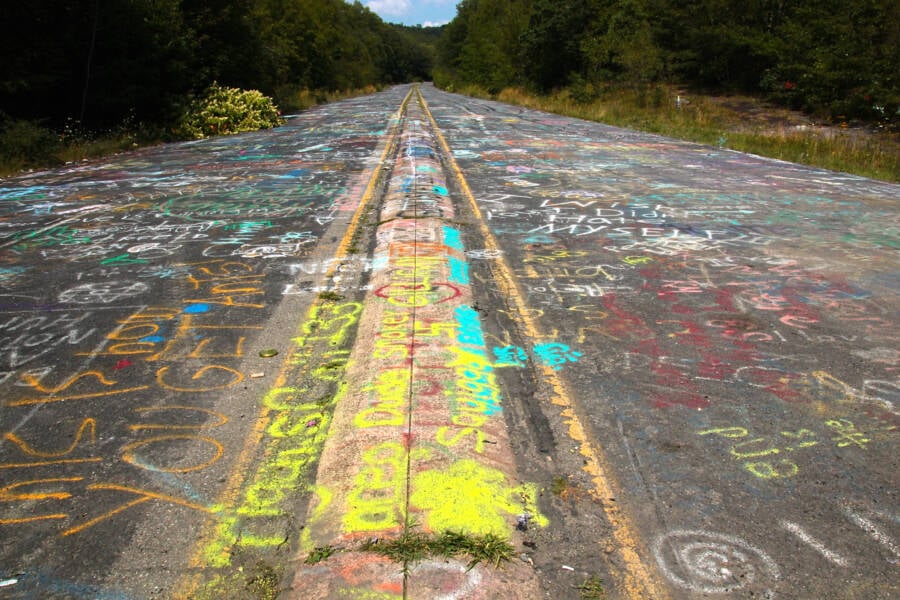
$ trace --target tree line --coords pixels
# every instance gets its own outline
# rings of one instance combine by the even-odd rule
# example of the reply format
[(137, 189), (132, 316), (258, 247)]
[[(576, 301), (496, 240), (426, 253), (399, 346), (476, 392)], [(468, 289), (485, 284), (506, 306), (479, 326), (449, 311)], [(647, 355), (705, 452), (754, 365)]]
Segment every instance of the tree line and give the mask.
[(785, 105), (818, 114), (894, 122), (900, 121), (900, 2), (888, 0), (462, 0), (455, 19), (446, 28), (439, 45), (435, 80), (440, 84), (475, 84), (493, 93), (510, 86), (523, 86), (541, 92), (568, 87), (576, 98), (589, 99), (608, 86), (640, 86), (660, 82), (676, 82), (709, 90), (760, 94)]
[(99, 129), (131, 120), (161, 124), (173, 121), (191, 99), (212, 83), (262, 91), (289, 111), (301, 90), (340, 90), (432, 78), (441, 83), (475, 84), (492, 92), (519, 85), (540, 92), (566, 88), (578, 99), (591, 99), (609, 86), (639, 86), (670, 81), (715, 90), (761, 94), (788, 106), (826, 115), (897, 122), (900, 103), (900, 3), (890, 0), (461, 0), (455, 19), (444, 28), (413, 28), (387, 24), (360, 3), (341, 0), (31, 0), (0, 3), (0, 21), (6, 25), (0, 44), (0, 126), (12, 119), (26, 119), (57, 129), (74, 120), (84, 127)]
[(334, 0), (30, 0), (0, 3), (0, 20), (5, 26), (0, 42), (0, 120), (28, 119), (56, 129), (73, 120), (87, 128), (106, 128), (128, 120), (161, 124), (174, 121), (190, 99), (212, 83), (262, 91), (290, 110), (300, 90), (336, 91), (429, 78), (436, 32), (387, 24), (361, 4)]

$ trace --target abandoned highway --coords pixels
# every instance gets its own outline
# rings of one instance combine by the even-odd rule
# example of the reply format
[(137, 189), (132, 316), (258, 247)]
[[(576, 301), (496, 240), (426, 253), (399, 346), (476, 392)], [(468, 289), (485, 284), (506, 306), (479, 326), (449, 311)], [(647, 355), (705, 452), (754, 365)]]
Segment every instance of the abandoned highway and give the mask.
[[(900, 483), (897, 440), (900, 421), (900, 186), (446, 93), (428, 85), (413, 85), (317, 107), (274, 130), (163, 146), (0, 180), (0, 598), (172, 598), (447, 598), (900, 598)], [(441, 537), (460, 552), (385, 556), (390, 541)], [(512, 551), (495, 561), (473, 553), (507, 544)]]

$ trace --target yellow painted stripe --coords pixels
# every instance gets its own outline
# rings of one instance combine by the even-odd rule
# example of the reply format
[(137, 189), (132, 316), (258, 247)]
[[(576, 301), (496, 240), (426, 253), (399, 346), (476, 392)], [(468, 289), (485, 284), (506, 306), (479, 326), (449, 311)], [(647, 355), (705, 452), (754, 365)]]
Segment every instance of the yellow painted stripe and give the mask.
[[(251, 463), (269, 425), (271, 409), (263, 404), (256, 418), (254, 428), (246, 438), (241, 452), (234, 464), (224, 490), (217, 500), (215, 506), (233, 508), (243, 490), (244, 483), (252, 474)], [(359, 221), (374, 193), (380, 174), (382, 164), (397, 141), (400, 118), (413, 93), (411, 89), (392, 118), (393, 123), (387, 136), (387, 140), (378, 163), (372, 171), (365, 191), (338, 246), (336, 253), (336, 257), (344, 257), (359, 226)], [(210, 521), (194, 548), (188, 565), (192, 569), (203, 568), (206, 547), (215, 534), (215, 521)], [(203, 576), (196, 574), (187, 577), (176, 585), (175, 598), (191, 598), (201, 582)], [(292, 370), (293, 352), (290, 352), (282, 363), (277, 377), (270, 389), (285, 388), (288, 377)], [(310, 306), (305, 317), (300, 323), (305, 323), (312, 318), (322, 301), (317, 298)], [(326, 280), (334, 275), (337, 265), (332, 264), (325, 276)]]
[[(351, 241), (357, 230), (359, 221), (373, 195), (378, 182), (381, 169), (386, 159), (397, 145), (397, 135), (403, 113), (415, 90), (411, 89), (402, 102), (400, 108), (392, 116), (393, 124), (390, 131), (387, 135), (387, 140), (375, 170), (369, 180), (368, 184), (360, 202), (337, 249), (336, 255), (343, 258), (349, 249)], [(334, 264), (328, 271), (326, 279), (333, 275), (336, 268)]]
[[(543, 376), (552, 388), (554, 395), (553, 404), (562, 408), (561, 413), (567, 423), (569, 436), (577, 445), (585, 461), (584, 470), (591, 476), (595, 493), (602, 501), (602, 505), (618, 546), (617, 551), (627, 568), (624, 578), (624, 586), (630, 598), (662, 600), (668, 596), (650, 568), (645, 564), (637, 553), (638, 539), (630, 518), (615, 505), (609, 502), (609, 498), (619, 498), (616, 485), (609, 475), (610, 469), (597, 443), (592, 443), (579, 415), (578, 405), (572, 397), (565, 383), (551, 367), (543, 367)], [(477, 220), (487, 250), (500, 250), (499, 245), (486, 223), (468, 184), (421, 93), (417, 87), (418, 100), (431, 123), (459, 186)], [(543, 337), (536, 321), (532, 316), (510, 268), (498, 251), (495, 263), (502, 294), (513, 301), (520, 316), (525, 335), (538, 340)]]

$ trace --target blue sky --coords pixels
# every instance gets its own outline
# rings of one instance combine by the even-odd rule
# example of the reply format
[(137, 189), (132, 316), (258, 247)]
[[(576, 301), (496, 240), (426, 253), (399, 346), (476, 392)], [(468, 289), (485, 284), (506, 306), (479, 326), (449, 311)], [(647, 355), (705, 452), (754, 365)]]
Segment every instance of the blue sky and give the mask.
[(438, 26), (446, 23), (453, 19), (456, 13), (456, 6), (459, 0), (363, 0), (362, 3), (378, 15), (386, 22), (408, 25)]

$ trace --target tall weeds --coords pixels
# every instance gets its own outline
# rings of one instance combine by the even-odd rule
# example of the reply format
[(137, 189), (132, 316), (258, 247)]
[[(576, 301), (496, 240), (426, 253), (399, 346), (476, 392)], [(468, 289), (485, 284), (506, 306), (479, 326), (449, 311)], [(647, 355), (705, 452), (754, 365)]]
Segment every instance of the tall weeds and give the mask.
[[(583, 92), (576, 98), (569, 89), (540, 97), (518, 88), (506, 88), (495, 97), (501, 101), (535, 109), (722, 147), (788, 161), (900, 183), (900, 134), (847, 128), (806, 125), (772, 125), (762, 120), (749, 119), (747, 114), (711, 98), (696, 94), (686, 98), (668, 86), (649, 86), (642, 89), (623, 89), (596, 91), (586, 101)], [(491, 97), (486, 92), (470, 86), (458, 91), (482, 98)], [(755, 104), (753, 99), (742, 99), (745, 104)]]

